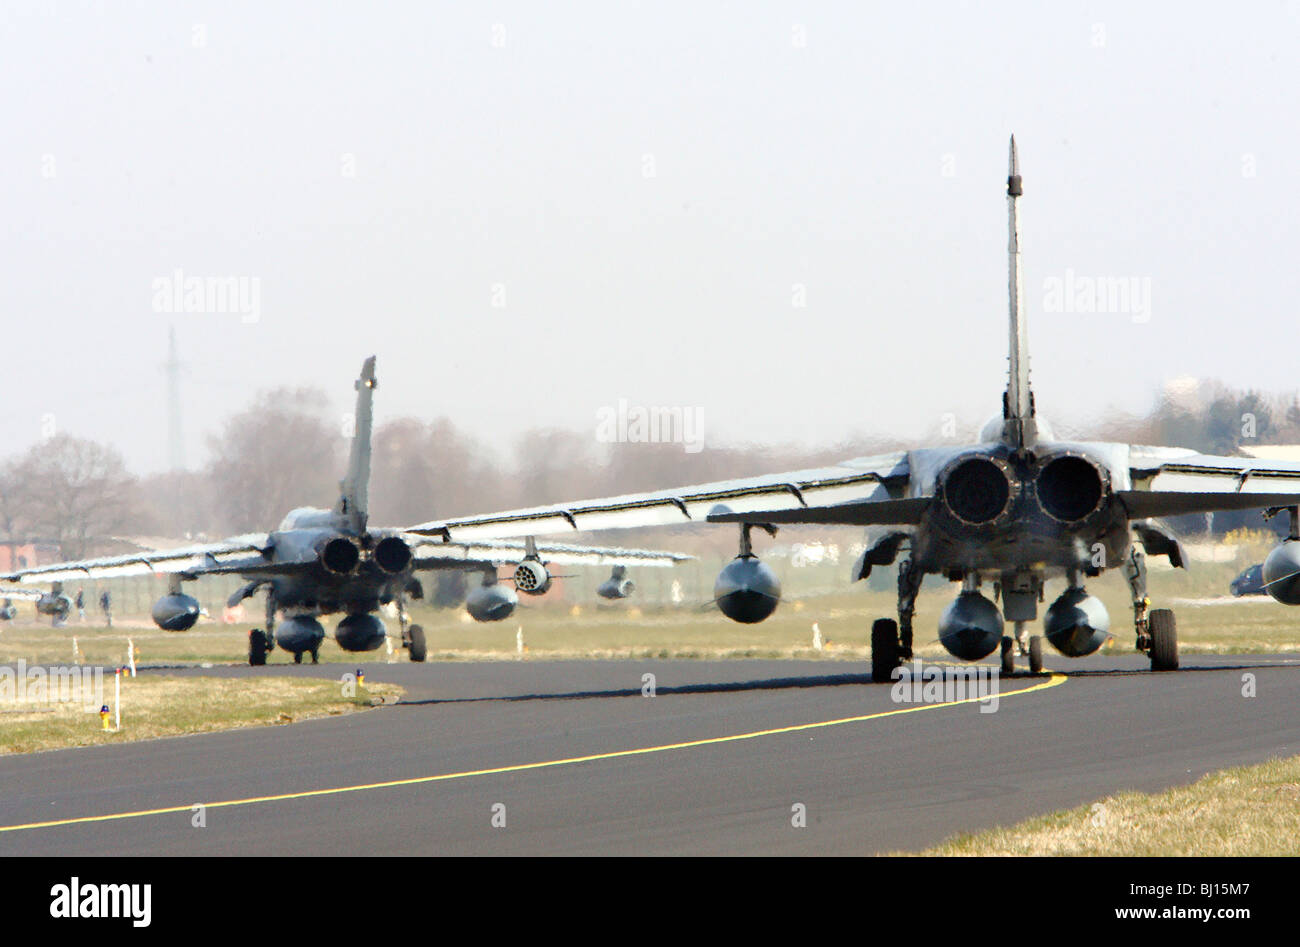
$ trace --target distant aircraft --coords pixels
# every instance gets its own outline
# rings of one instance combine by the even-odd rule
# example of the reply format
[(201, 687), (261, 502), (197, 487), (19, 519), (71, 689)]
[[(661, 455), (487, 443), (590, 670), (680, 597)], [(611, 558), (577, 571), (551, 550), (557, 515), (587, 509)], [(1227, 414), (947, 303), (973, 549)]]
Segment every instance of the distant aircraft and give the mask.
[(613, 600), (626, 598), (631, 595), (635, 588), (633, 581), (627, 577), (627, 570), (625, 566), (614, 566), (610, 578), (598, 586), (596, 591), (600, 597)]
[(38, 616), (46, 615), (51, 617), (56, 627), (65, 622), (73, 606), (73, 598), (63, 593), (62, 583), (55, 583), (49, 592), (42, 592), (32, 589), (10, 588), (0, 588), (0, 620), (9, 621), (17, 617), (17, 609), (13, 603), (13, 598), (33, 602)]
[(534, 541), (438, 542), (397, 529), (371, 529), (367, 522), (375, 361), (373, 356), (365, 360), (357, 383), (356, 426), (340, 498), (332, 510), (302, 508), (291, 511), (275, 531), (183, 548), (61, 563), (0, 574), (0, 581), (54, 582), (54, 590), (38, 600), (37, 609), (62, 607), (64, 618), (72, 604), (60, 584), (71, 579), (167, 574), (170, 590), (152, 606), (153, 622), (166, 631), (186, 631), (198, 621), (200, 603), (182, 591), (182, 583), (207, 575), (240, 575), (248, 581), (227, 600), (230, 607), (266, 589), (266, 629), (252, 629), (249, 639), (248, 663), (260, 666), (277, 643), (300, 663), (307, 653), (315, 664), (325, 633), (318, 616), (344, 612), (333, 636), (343, 651), (364, 652), (380, 648), (388, 636), (382, 620), (373, 614), (382, 604), (396, 603), (403, 645), (412, 661), (424, 661), (428, 652), (423, 628), (408, 623), (404, 601), (424, 596), (414, 572), (425, 570), (480, 570), (484, 582), (466, 596), (467, 611), (477, 621), (498, 621), (510, 616), (518, 602), (516, 592), (497, 581), (497, 565), (513, 562), (515, 590), (531, 595), (543, 595), (553, 584), (548, 566), (556, 563), (613, 566), (667, 566), (692, 557), (668, 552), (553, 544), (539, 547)]
[[(1169, 609), (1148, 610), (1146, 555), (1165, 556), (1178, 568), (1186, 561), (1177, 537), (1153, 516), (1258, 508), (1291, 513), (1291, 535), (1263, 563), (1265, 585), (1276, 600), (1300, 605), (1300, 464), (1202, 455), (1192, 450), (1111, 443), (1055, 441), (1031, 393), (1020, 253), (1019, 203), (1023, 186), (1013, 137), (1007, 186), (1009, 221), (1009, 378), (1000, 414), (985, 427), (978, 444), (942, 446), (848, 460), (835, 466), (492, 514), (432, 521), (411, 531), (465, 541), (525, 530), (533, 534), (706, 522), (740, 524), (739, 553), (719, 574), (714, 591), (719, 610), (736, 622), (761, 622), (775, 610), (781, 596), (777, 577), (753, 552), (750, 531), (789, 523), (893, 527), (877, 537), (853, 566), (854, 581), (899, 559), (897, 619), (877, 619), (871, 630), (872, 678), (885, 682), (912, 653), (914, 605), (925, 575), (936, 574), (961, 583), (961, 591), (939, 620), (939, 641), (959, 660), (981, 660), (1001, 648), (1002, 669), (1014, 670), (1016, 645), (1035, 673), (1042, 669), (1041, 636), (1024, 641), (1027, 624), (1036, 619), (1047, 578), (1064, 577), (1069, 587), (1045, 610), (1043, 634), (1060, 653), (1073, 657), (1093, 653), (1108, 639), (1110, 619), (1101, 601), (1086, 591), (1084, 582), (1110, 568), (1121, 568), (1130, 588), (1137, 648), (1149, 655), (1152, 670), (1173, 670), (1179, 665), (1175, 618)], [(1105, 338), (1090, 326), (1080, 339)], [(992, 599), (981, 592), (983, 583), (992, 584)]]

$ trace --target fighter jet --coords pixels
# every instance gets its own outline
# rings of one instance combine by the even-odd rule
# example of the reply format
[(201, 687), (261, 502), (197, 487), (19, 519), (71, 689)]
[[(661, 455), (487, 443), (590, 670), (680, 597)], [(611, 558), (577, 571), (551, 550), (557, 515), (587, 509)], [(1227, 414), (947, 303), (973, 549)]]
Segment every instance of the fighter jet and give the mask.
[[(1031, 391), (1020, 247), (1020, 205), (1023, 183), (1013, 136), (1006, 188), (1009, 218), (1009, 373), (1001, 408), (972, 445), (932, 447), (848, 460), (835, 466), (421, 524), (413, 533), (466, 541), (522, 530), (535, 534), (702, 522), (739, 524), (739, 555), (720, 572), (713, 591), (720, 611), (737, 622), (761, 622), (777, 608), (781, 590), (775, 574), (755, 556), (750, 536), (754, 526), (773, 534), (782, 523), (875, 526), (879, 534), (853, 566), (851, 580), (865, 579), (874, 569), (898, 563), (897, 619), (881, 618), (871, 626), (872, 678), (886, 682), (913, 651), (915, 603), (925, 575), (940, 575), (961, 586), (939, 621), (938, 639), (953, 656), (966, 661), (980, 661), (999, 649), (1003, 671), (1013, 671), (1018, 651), (1035, 673), (1042, 669), (1042, 637), (1066, 657), (1094, 653), (1109, 638), (1110, 616), (1084, 582), (1119, 568), (1131, 592), (1136, 647), (1149, 655), (1152, 670), (1176, 670), (1179, 660), (1173, 611), (1148, 607), (1146, 556), (1166, 556), (1175, 568), (1187, 565), (1179, 540), (1155, 516), (1260, 508), (1270, 515), (1285, 508), (1291, 516), (1290, 535), (1263, 564), (1266, 587), (1278, 601), (1300, 605), (1300, 464), (1204, 455), (1180, 448), (1056, 440)], [(1064, 577), (1068, 586), (1044, 613), (1042, 635), (1025, 636), (1029, 623), (1037, 620), (1046, 580)]]
[(615, 600), (629, 597), (635, 589), (635, 584), (627, 575), (627, 570), (625, 566), (614, 566), (610, 577), (598, 586), (596, 591), (599, 596), (606, 599)]
[[(227, 601), (231, 607), (265, 589), (267, 628), (250, 631), (248, 660), (260, 666), (277, 643), (299, 663), (307, 653), (315, 664), (325, 633), (318, 616), (343, 612), (333, 638), (346, 652), (368, 652), (383, 646), (388, 634), (382, 620), (373, 613), (382, 605), (396, 603), (402, 645), (413, 662), (427, 659), (427, 642), (421, 626), (407, 622), (406, 598), (422, 598), (423, 590), (413, 573), (424, 570), (481, 571), (484, 581), (466, 597), (467, 611), (477, 621), (499, 621), (511, 615), (518, 603), (517, 592), (540, 596), (552, 588), (551, 564), (665, 567), (692, 557), (675, 553), (559, 544), (540, 546), (530, 536), (521, 541), (439, 542), (398, 529), (371, 529), (367, 517), (373, 398), (376, 383), (374, 356), (365, 360), (357, 383), (356, 422), (348, 467), (337, 503), (331, 510), (301, 508), (290, 511), (276, 530), (183, 548), (53, 564), (0, 575), (0, 581), (53, 584), (53, 591), (37, 599), (66, 615), (72, 601), (62, 593), (62, 582), (76, 578), (101, 578), (166, 573), (170, 588), (152, 607), (153, 622), (166, 631), (185, 631), (194, 626), (200, 615), (200, 603), (182, 590), (182, 583), (207, 575), (239, 575), (247, 581)], [(514, 590), (498, 581), (497, 568), (512, 563)]]
[(13, 588), (0, 588), (0, 620), (9, 621), (17, 618), (17, 610), (13, 603), (13, 598), (33, 602), (37, 616), (45, 615), (51, 617), (53, 626), (58, 627), (65, 623), (73, 607), (73, 599), (65, 593), (61, 583), (55, 583), (47, 593), (33, 589)]

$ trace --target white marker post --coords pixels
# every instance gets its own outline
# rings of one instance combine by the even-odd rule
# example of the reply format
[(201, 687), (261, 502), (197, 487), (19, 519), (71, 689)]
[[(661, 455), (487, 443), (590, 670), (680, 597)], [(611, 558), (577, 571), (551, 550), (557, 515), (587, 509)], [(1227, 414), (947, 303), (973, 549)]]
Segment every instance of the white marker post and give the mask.
[(115, 731), (121, 730), (121, 703), (120, 696), (121, 668), (115, 669)]
[(394, 652), (392, 645), (391, 638), (386, 637), (385, 641), (387, 652), (387, 663), (395, 663)]
[(823, 641), (818, 623), (813, 623), (813, 649), (819, 652), (823, 650)]
[(130, 671), (130, 676), (134, 679), (136, 676), (136, 671), (135, 652), (132, 638), (128, 638), (128, 663)]
[(73, 660), (75, 664), (81, 664), (81, 658), (78, 646), (77, 638), (74, 634), (72, 641), (73, 647)]
[(516, 651), (518, 655), (522, 655), (524, 652), (524, 646), (522, 626), (518, 626), (516, 638)]

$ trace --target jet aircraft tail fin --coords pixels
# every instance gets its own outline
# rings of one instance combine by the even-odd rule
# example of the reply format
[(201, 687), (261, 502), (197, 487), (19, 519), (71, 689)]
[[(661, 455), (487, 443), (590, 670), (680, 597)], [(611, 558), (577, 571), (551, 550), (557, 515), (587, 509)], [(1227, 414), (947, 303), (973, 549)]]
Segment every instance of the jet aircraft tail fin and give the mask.
[(1017, 450), (1032, 447), (1037, 438), (1034, 401), (1029, 379), (1029, 358), (1019, 239), (1019, 199), (1022, 193), (1022, 183), (1015, 139), (1011, 136), (1007, 192), (1009, 220), (1009, 368), (1008, 383), (1003, 404), (1003, 438)]
[(340, 483), (340, 496), (334, 512), (351, 518), (353, 527), (359, 531), (365, 529), (368, 510), (368, 487), (370, 478), (373, 392), (377, 384), (375, 373), (376, 356), (371, 356), (364, 361), (360, 376), (355, 383), (357, 394), (354, 422), (354, 430), (346, 476)]

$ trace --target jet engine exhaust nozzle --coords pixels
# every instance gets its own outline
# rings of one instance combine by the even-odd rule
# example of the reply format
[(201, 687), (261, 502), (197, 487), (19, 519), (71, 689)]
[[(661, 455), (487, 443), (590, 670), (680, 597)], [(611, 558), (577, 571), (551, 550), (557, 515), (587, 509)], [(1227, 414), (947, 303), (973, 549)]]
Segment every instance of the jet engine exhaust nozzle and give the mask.
[(1081, 522), (1102, 507), (1107, 495), (1107, 481), (1101, 470), (1090, 460), (1073, 454), (1057, 456), (1047, 461), (1036, 479), (1036, 493), (1039, 505), (1048, 516), (1061, 523), (1070, 524)]
[(326, 572), (336, 575), (348, 575), (355, 571), (360, 561), (360, 548), (353, 539), (337, 536), (322, 543), (318, 550), (319, 561)]
[(410, 566), (412, 559), (412, 553), (409, 545), (401, 539), (395, 536), (389, 536), (380, 540), (375, 546), (372, 555), (373, 560), (380, 570), (390, 575), (402, 573)]
[(1011, 477), (1003, 465), (987, 457), (975, 457), (957, 461), (941, 478), (942, 501), (949, 513), (961, 522), (970, 525), (990, 525), (1004, 516), (1010, 508), (1013, 494)]

